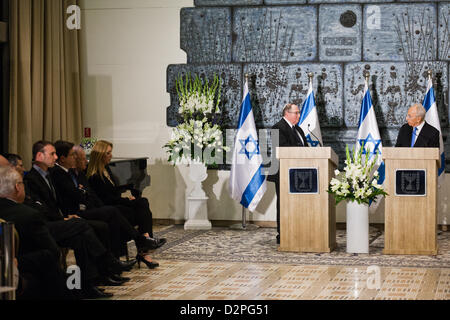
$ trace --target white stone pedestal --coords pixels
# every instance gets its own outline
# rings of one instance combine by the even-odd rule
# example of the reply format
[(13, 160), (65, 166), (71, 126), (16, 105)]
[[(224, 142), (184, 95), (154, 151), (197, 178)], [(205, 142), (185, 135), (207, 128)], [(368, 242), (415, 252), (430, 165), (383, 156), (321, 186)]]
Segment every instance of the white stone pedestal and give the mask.
[(202, 183), (207, 177), (207, 168), (203, 163), (193, 162), (188, 166), (190, 167), (189, 178), (194, 182), (194, 186), (191, 192), (186, 198), (186, 215), (187, 220), (184, 225), (184, 230), (206, 230), (211, 229), (212, 225), (208, 218), (207, 202), (208, 198), (202, 188)]

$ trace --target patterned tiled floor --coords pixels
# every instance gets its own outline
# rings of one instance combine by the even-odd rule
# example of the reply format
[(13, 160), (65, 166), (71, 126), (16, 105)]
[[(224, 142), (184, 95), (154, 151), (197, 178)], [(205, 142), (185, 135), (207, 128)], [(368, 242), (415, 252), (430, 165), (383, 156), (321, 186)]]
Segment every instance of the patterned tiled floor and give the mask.
[[(405, 300), (450, 300), (450, 266), (448, 262), (448, 234), (441, 235), (439, 255), (434, 257), (422, 256), (398, 256), (384, 257), (378, 248), (383, 245), (374, 237), (371, 255), (354, 256), (338, 250), (330, 254), (317, 255), (309, 254), (297, 256), (291, 253), (281, 253), (276, 250), (271, 230), (264, 230), (243, 240), (232, 232), (220, 229), (206, 233), (198, 232), (184, 232), (171, 227), (155, 226), (156, 234), (168, 237), (168, 244), (152, 253), (161, 266), (151, 270), (142, 264), (140, 269), (136, 266), (129, 272), (124, 272), (123, 276), (131, 277), (130, 281), (119, 287), (104, 287), (109, 292), (115, 293), (112, 299), (123, 300)], [(226, 247), (224, 239), (233, 244)], [(226, 255), (232, 246), (234, 253)], [(68, 262), (75, 262), (72, 254)], [(404, 267), (404, 265), (415, 265), (415, 267)]]
[(159, 260), (160, 267), (155, 269), (134, 269), (124, 275), (133, 279), (120, 287), (105, 287), (108, 292), (114, 293), (113, 299), (126, 300), (281, 300), (344, 300), (425, 299), (450, 299), (450, 269), (398, 268), (380, 267), (379, 285), (377, 289), (376, 272), (368, 273), (367, 267), (341, 266), (297, 266), (285, 265), (209, 262), (194, 262), (171, 260)]

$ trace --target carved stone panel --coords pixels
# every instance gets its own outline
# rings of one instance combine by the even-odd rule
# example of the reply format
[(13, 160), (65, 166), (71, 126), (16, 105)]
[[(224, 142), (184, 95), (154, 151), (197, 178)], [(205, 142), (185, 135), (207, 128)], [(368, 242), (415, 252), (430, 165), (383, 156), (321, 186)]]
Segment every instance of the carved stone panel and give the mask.
[(231, 62), (231, 8), (183, 8), (181, 11), (181, 24), (184, 26), (181, 29), (181, 47), (187, 54), (187, 63), (204, 63)]
[(358, 3), (382, 3), (393, 2), (396, 0), (308, 0), (308, 3), (313, 4), (339, 4)]
[(237, 6), (256, 5), (261, 5), (263, 4), (263, 0), (194, 0), (194, 5), (197, 6)]
[(345, 123), (347, 127), (357, 127), (359, 120), (361, 103), (363, 98), (364, 84), (363, 71), (370, 71), (369, 87), (379, 127), (398, 128), (406, 122), (405, 118), (408, 109), (412, 104), (417, 102), (422, 103), (426, 92), (427, 82), (427, 69), (436, 70), (433, 79), (433, 85), (435, 89), (437, 104), (440, 116), (440, 122), (444, 124), (448, 123), (448, 80), (447, 67), (439, 69), (440, 62), (403, 63), (401, 62), (387, 62), (385, 63), (352, 63), (345, 66), (344, 102), (345, 108)]
[(426, 4), (405, 4), (373, 5), (365, 5), (363, 11), (364, 18), (363, 41), (363, 58), (367, 61), (387, 61), (436, 60), (437, 47), (437, 29), (436, 6), (433, 2)]
[(321, 5), (319, 11), (319, 55), (321, 61), (360, 61), (362, 44), (361, 37), (362, 15), (362, 10), (360, 5), (343, 5), (339, 6), (333, 5)]
[(450, 61), (450, 3), (442, 3), (439, 5), (438, 36), (438, 60)]
[(315, 59), (317, 54), (317, 8), (309, 6), (273, 7), (268, 6), (256, 8), (239, 8), (235, 9), (233, 17), (233, 62), (277, 62), (300, 61), (310, 61)]
[(311, 64), (249, 64), (244, 66), (244, 74), (248, 73), (250, 77), (249, 89), (256, 123), (258, 127), (269, 128), (281, 119), (281, 113), (283, 108), (286, 103), (295, 103), (301, 109), (308, 90), (308, 72), (314, 72), (313, 87), (321, 127), (339, 127), (343, 124), (342, 77), (342, 67), (338, 64)]
[(269, 5), (283, 5), (290, 4), (288, 5), (297, 4), (304, 4), (308, 1), (304, 0), (264, 0), (264, 4)]
[(221, 78), (221, 102), (219, 106), (222, 112), (219, 120), (224, 127), (229, 127), (233, 128), (237, 127), (237, 123), (239, 114), (239, 109), (242, 98), (242, 69), (241, 65), (235, 64), (220, 64), (190, 65), (180, 64), (178, 65), (169, 65), (167, 69), (167, 91), (170, 95), (171, 100), (171, 104), (167, 109), (167, 125), (173, 127), (178, 124), (177, 119), (179, 104), (177, 93), (175, 87), (175, 80), (180, 75), (184, 77), (189, 72), (192, 76), (195, 74), (202, 78), (208, 77), (209, 81), (212, 82), (214, 73)]

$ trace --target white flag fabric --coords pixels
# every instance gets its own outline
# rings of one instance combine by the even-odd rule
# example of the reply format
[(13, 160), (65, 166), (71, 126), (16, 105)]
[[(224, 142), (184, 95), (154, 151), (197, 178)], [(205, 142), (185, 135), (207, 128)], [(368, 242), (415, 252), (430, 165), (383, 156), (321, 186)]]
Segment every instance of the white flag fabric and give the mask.
[(252, 211), (254, 210), (266, 191), (266, 183), (262, 168), (262, 157), (260, 152), (258, 138), (248, 88), (248, 84), (246, 80), (244, 87), (244, 95), (241, 107), (237, 133), (235, 139), (230, 176), (229, 188), (231, 197), (237, 201), (246, 208)]
[[(378, 153), (377, 164), (376, 162), (375, 167), (378, 171), (379, 175), (377, 183), (381, 185), (383, 184), (385, 177), (385, 166), (382, 160), (382, 142), (377, 123), (376, 117), (373, 106), (367, 81), (365, 81), (364, 96), (361, 106), (360, 116), (358, 130), (356, 146), (356, 151), (359, 151), (363, 144), (365, 149), (369, 149), (371, 159)], [(367, 154), (364, 149), (363, 154)]]
[(431, 77), (429, 77), (427, 87), (427, 91), (423, 103), (423, 105), (426, 110), (425, 121), (438, 130), (440, 134), (440, 148), (439, 146), (440, 151), (441, 165), (438, 171), (438, 185), (442, 185), (445, 171), (445, 156), (443, 140), (436, 102), (432, 81)]
[(308, 143), (310, 147), (323, 146), (320, 127), (317, 110), (315, 102), (313, 89), (312, 86), (312, 82), (310, 79), (309, 87), (306, 100), (303, 104), (298, 125), (303, 131), (306, 137)]

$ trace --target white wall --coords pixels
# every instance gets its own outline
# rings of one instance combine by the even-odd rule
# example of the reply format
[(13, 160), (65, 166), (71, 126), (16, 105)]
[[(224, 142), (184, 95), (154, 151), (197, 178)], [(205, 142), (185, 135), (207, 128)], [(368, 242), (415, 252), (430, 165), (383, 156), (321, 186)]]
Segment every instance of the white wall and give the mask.
[[(184, 220), (185, 191), (191, 187), (185, 167), (173, 167), (166, 162), (167, 157), (162, 147), (169, 140), (171, 130), (166, 124), (166, 109), (170, 104), (169, 95), (166, 91), (166, 69), (169, 64), (186, 63), (186, 55), (180, 48), (180, 7), (193, 7), (193, 0), (86, 0), (81, 2), (82, 18), (81, 48), (83, 109), (83, 125), (92, 129), (92, 136), (114, 142), (114, 157), (131, 157), (144, 156), (149, 157), (149, 173), (152, 179), (152, 185), (143, 192), (150, 200), (154, 218)], [(241, 207), (230, 199), (226, 188), (229, 172), (211, 170), (207, 179), (204, 183), (204, 188), (210, 198), (208, 204), (210, 220), (241, 220)], [(265, 221), (275, 221), (274, 187), (271, 182), (268, 193), (257, 209), (258, 213), (252, 214), (247, 218)]]
[[(166, 69), (169, 64), (186, 63), (186, 55), (180, 48), (180, 7), (193, 7), (193, 0), (82, 0), (81, 43), (83, 122), (85, 127), (91, 127), (93, 136), (112, 141), (114, 145), (114, 157), (149, 157), (149, 173), (152, 179), (152, 185), (143, 192), (150, 200), (154, 218), (184, 220), (185, 192), (191, 187), (185, 167), (173, 167), (166, 162), (167, 157), (162, 147), (170, 137), (171, 129), (166, 126), (166, 108), (171, 103), (166, 88)], [(241, 210), (239, 205), (229, 198), (227, 188), (229, 172), (212, 170), (204, 184), (204, 188), (210, 198), (208, 204), (210, 220), (241, 220)], [(256, 212), (248, 216), (249, 220), (268, 221), (275, 221), (276, 207), (274, 184), (268, 182), (268, 189)], [(439, 212), (447, 214), (447, 221), (450, 221), (450, 210), (447, 206), (448, 196), (439, 206)], [(337, 222), (345, 222), (345, 205), (339, 205), (337, 211)], [(384, 219), (383, 213), (379, 212), (371, 215), (371, 222), (383, 223)], [(450, 178), (447, 174), (445, 187), (447, 196), (450, 190)]]

